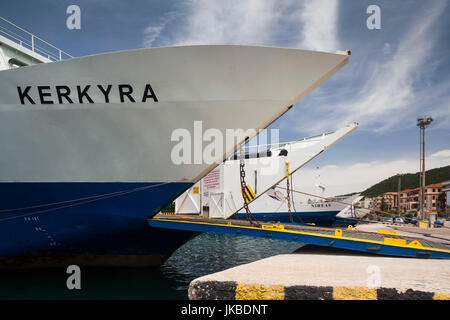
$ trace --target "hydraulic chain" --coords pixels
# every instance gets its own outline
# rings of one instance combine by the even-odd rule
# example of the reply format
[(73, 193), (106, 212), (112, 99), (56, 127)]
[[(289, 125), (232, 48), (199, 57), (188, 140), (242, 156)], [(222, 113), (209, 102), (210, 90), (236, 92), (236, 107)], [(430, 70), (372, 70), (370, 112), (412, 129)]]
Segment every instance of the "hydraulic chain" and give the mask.
[(245, 161), (244, 144), (242, 144), (240, 150), (240, 176), (241, 192), (243, 197), (244, 203), (244, 208), (246, 212), (246, 217), (250, 224), (253, 225), (258, 225), (253, 220), (253, 218), (250, 210), (248, 206), (249, 201), (251, 200), (247, 198), (247, 195), (245, 191), (247, 186), (246, 184), (245, 177), (246, 176), (245, 169)]
[(291, 224), (293, 221), (292, 213), (291, 208), (290, 184), (289, 169), (289, 163), (290, 162), (286, 161), (286, 182), (287, 198), (286, 196), (287, 201), (288, 211)]

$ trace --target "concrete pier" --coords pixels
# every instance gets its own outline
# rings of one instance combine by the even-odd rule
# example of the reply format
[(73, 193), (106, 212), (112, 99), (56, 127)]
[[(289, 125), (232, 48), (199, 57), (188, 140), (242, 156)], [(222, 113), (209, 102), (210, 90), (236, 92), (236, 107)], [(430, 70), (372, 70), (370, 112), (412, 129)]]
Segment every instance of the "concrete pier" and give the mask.
[(211, 299), (262, 300), (267, 299), (328, 300), (332, 299), (356, 300), (439, 299), (450, 300), (450, 260), (402, 258), (372, 255), (363, 253), (356, 253), (329, 248), (305, 246), (296, 253), (284, 255), (278, 255), (198, 278), (191, 282), (189, 288), (189, 299)]
[(435, 241), (443, 243), (450, 243), (450, 228), (446, 227), (430, 229), (422, 229), (415, 226), (403, 224), (402, 223), (396, 224), (389, 224), (375, 223), (373, 224), (360, 224), (355, 227), (354, 230), (366, 232), (377, 232), (380, 230), (397, 231), (400, 236), (414, 237), (418, 239), (423, 239), (429, 241)]

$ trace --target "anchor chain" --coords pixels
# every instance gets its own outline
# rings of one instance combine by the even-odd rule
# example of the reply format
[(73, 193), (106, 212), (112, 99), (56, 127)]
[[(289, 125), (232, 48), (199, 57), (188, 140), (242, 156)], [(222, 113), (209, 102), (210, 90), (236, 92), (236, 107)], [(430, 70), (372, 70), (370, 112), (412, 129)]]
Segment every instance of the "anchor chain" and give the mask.
[(248, 206), (250, 199), (248, 199), (245, 191), (247, 186), (245, 179), (246, 174), (245, 171), (245, 159), (244, 146), (245, 142), (241, 145), (240, 152), (240, 176), (241, 192), (243, 197), (244, 203), (244, 208), (246, 212), (246, 217), (250, 224), (253, 225), (258, 226), (260, 225), (256, 223), (255, 224), (254, 219)]
[(286, 182), (287, 198), (286, 196), (287, 201), (288, 211), (291, 224), (293, 221), (294, 223), (293, 218), (291, 208), (290, 184), (289, 173), (289, 162), (287, 161), (285, 162), (286, 166)]

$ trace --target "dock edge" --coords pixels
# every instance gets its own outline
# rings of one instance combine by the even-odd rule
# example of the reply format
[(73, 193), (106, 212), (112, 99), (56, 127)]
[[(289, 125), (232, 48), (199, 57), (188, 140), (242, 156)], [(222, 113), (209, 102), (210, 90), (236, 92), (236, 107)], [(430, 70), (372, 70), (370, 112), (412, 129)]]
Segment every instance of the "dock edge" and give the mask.
[(278, 285), (249, 284), (230, 281), (204, 281), (194, 280), (189, 284), (188, 295), (190, 300), (450, 300), (450, 293), (430, 292), (420, 291), (409, 289), (405, 291), (400, 291), (394, 288), (346, 287), (303, 286), (299, 285), (290, 286)]

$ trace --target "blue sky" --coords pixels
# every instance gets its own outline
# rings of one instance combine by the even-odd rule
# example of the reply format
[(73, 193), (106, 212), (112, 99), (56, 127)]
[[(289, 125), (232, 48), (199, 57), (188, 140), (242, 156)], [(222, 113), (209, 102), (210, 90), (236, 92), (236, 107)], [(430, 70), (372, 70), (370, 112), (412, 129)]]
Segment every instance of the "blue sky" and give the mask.
[[(280, 128), (280, 140), (291, 140), (332, 130), (354, 121), (360, 124), (359, 129), (311, 163), (302, 174), (303, 179), (310, 179), (316, 167), (323, 168), (322, 176), (331, 187), (330, 193), (341, 193), (361, 190), (393, 174), (418, 171), (418, 130), (415, 124), (417, 115), (431, 114), (436, 120), (427, 131), (428, 168), (450, 164), (450, 21), (450, 4), (443, 0), (416, 1), (408, 0), (369, 1), (363, 0), (329, 0), (299, 1), (253, 0), (223, 1), (203, 0), (175, 1), (108, 0), (84, 1), (43, 0), (37, 1), (3, 0), (0, 15), (23, 27), (75, 56), (79, 56), (110, 51), (157, 46), (193, 44), (242, 44), (276, 46), (333, 52), (348, 49), (352, 51), (349, 64), (300, 102), (270, 128)], [(66, 25), (66, 7), (72, 3), (81, 7), (81, 30), (67, 30)], [(381, 10), (381, 30), (369, 30), (366, 26), (367, 6), (377, 4)]]

